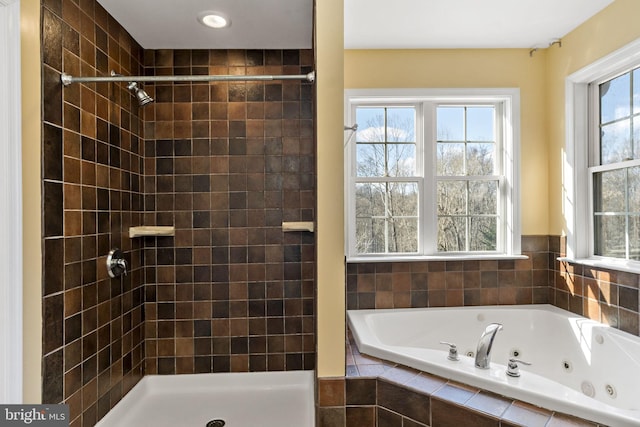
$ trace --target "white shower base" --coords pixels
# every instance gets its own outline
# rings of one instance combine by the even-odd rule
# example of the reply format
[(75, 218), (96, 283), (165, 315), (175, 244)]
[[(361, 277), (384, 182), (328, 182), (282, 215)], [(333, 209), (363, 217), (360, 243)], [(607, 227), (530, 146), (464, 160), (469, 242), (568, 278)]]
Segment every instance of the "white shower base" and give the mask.
[(284, 426), (311, 427), (315, 426), (314, 399), (314, 371), (291, 371), (289, 372), (227, 373), (183, 375), (147, 375), (95, 426), (100, 427), (205, 427), (209, 421), (216, 419), (224, 420), (226, 427), (280, 427)]

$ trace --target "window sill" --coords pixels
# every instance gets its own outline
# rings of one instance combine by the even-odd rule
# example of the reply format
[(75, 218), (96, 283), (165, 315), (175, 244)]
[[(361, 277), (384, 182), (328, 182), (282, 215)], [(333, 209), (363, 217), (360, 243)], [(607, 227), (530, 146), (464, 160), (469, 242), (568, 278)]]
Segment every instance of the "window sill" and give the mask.
[(614, 270), (636, 274), (640, 274), (640, 262), (630, 261), (619, 261), (607, 259), (583, 258), (577, 258), (577, 259), (565, 257), (558, 257), (557, 260), (560, 261), (592, 267), (603, 269)]
[(491, 254), (479, 254), (475, 255), (465, 254), (457, 254), (453, 255), (417, 255), (413, 256), (409, 255), (390, 256), (384, 255), (361, 256), (351, 257), (347, 257), (347, 263), (354, 263), (388, 262), (408, 262), (441, 261), (460, 261), (483, 260), (491, 261), (492, 260), (519, 260), (528, 259), (529, 257), (525, 255)]

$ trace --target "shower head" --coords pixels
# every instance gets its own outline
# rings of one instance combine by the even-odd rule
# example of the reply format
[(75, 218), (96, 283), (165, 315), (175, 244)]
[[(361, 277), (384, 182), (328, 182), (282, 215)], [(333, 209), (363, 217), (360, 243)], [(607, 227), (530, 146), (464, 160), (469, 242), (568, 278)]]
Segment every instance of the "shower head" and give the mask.
[(154, 101), (152, 97), (151, 97), (141, 88), (140, 88), (136, 82), (130, 82), (127, 87), (137, 99), (140, 107), (142, 107)]

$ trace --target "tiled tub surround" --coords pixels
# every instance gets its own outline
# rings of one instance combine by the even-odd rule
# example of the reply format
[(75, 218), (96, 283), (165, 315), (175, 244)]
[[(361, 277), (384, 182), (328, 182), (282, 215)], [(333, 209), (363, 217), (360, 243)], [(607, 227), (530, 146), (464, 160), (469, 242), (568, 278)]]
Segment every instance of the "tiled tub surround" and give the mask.
[(485, 427), (597, 427), (595, 423), (540, 408), (399, 365), (392, 364), (360, 353), (349, 333), (346, 349), (347, 353), (347, 378), (321, 378), (318, 382), (318, 425), (322, 427), (356, 426), (361, 427), (456, 427), (464, 426)]
[[(145, 225), (175, 225), (175, 238), (146, 238), (145, 255), (146, 272), (145, 324), (146, 374), (269, 371), (311, 369), (315, 367), (314, 303), (315, 287), (315, 234), (307, 232), (282, 232), (282, 221), (313, 221), (315, 217), (315, 151), (313, 121), (313, 84), (297, 81), (242, 83), (154, 83), (144, 87), (157, 100), (145, 110)], [(146, 74), (305, 74), (313, 69), (313, 51), (242, 51), (172, 51), (145, 51)]]
[[(43, 403), (69, 403), (72, 426), (92, 426), (142, 377), (144, 355), (142, 241), (127, 238), (127, 226), (140, 224), (143, 216), (143, 131), (142, 112), (122, 84), (75, 84), (63, 89), (59, 79), (62, 71), (77, 75), (108, 74), (110, 68), (127, 75), (142, 73), (142, 50), (96, 1), (45, 0), (42, 4), (43, 139), (42, 143), (44, 276), (43, 281)], [(107, 253), (114, 247), (122, 248), (129, 264), (129, 274), (123, 278), (109, 279), (105, 266)]]
[[(361, 353), (412, 368), (555, 411), (618, 427), (640, 426), (640, 412), (634, 409), (637, 405), (637, 385), (640, 381), (640, 366), (633, 355), (640, 354), (640, 338), (547, 304), (534, 305), (358, 310), (348, 311), (348, 326)], [(496, 321), (504, 326), (496, 335), (491, 348), (491, 367), (486, 370), (474, 368), (474, 358), (464, 355), (476, 352), (476, 346), (487, 325)], [(533, 366), (524, 366), (519, 379), (510, 378), (506, 371), (508, 359), (517, 350), (519, 359), (530, 362)], [(457, 343), (460, 360), (453, 362), (447, 359), (447, 349), (440, 344), (442, 340)], [(594, 398), (584, 396), (585, 384), (592, 384)], [(606, 389), (616, 390), (612, 397)], [(563, 368), (566, 363), (571, 369)]]
[[(566, 252), (564, 238), (557, 236), (523, 236), (522, 247), (529, 260), (507, 261), (492, 261), (385, 263), (352, 263), (347, 265), (347, 309), (455, 306), (507, 304), (551, 303), (559, 307), (638, 335), (638, 300), (639, 276), (635, 274), (589, 267), (558, 261)], [(591, 422), (549, 412), (544, 410), (455, 383), (445, 384), (446, 380), (359, 354), (354, 344), (347, 343), (347, 376), (343, 378), (318, 378), (318, 426), (426, 426), (439, 427), (467, 425), (490, 426), (596, 426)]]
[(347, 309), (429, 307), (549, 303), (584, 316), (610, 325), (635, 335), (640, 335), (639, 292), (639, 275), (631, 273), (589, 267), (557, 260), (565, 254), (564, 239), (558, 236), (522, 236), (523, 254), (528, 256), (527, 260), (481, 261), (434, 261), (416, 262), (348, 263), (347, 268)]

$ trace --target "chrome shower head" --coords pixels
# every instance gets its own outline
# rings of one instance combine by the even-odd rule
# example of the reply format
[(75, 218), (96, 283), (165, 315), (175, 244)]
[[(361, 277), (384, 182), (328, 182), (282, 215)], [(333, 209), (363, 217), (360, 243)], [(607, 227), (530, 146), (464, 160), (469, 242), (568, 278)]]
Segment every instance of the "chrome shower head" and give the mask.
[(152, 97), (151, 97), (141, 88), (140, 88), (136, 82), (130, 82), (127, 87), (137, 99), (140, 107), (142, 107), (154, 101)]

